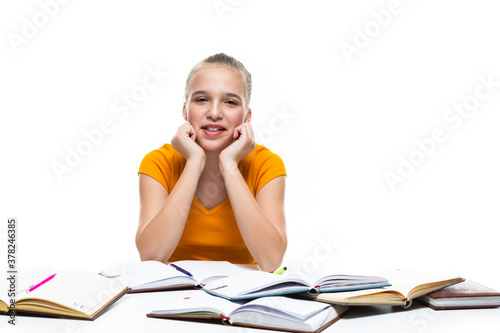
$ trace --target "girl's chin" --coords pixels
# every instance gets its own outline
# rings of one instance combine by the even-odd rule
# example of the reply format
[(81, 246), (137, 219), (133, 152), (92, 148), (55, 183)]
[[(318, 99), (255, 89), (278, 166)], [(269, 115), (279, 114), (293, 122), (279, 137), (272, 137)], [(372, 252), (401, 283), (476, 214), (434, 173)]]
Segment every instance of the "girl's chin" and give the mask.
[(232, 142), (233, 141), (227, 142), (225, 141), (227, 140), (200, 140), (202, 141), (197, 143), (202, 147), (202, 149), (208, 152), (220, 152), (229, 146)]

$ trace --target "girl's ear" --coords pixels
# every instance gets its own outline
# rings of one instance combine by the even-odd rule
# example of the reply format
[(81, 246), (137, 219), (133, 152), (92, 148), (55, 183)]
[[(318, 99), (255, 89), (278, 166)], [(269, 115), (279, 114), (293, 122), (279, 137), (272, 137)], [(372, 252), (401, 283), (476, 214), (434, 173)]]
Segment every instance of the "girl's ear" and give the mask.
[(182, 114), (185, 121), (187, 121), (187, 114), (186, 105), (184, 102), (183, 107)]
[(252, 117), (252, 112), (250, 108), (247, 112), (246, 116), (245, 117), (244, 122), (250, 122)]

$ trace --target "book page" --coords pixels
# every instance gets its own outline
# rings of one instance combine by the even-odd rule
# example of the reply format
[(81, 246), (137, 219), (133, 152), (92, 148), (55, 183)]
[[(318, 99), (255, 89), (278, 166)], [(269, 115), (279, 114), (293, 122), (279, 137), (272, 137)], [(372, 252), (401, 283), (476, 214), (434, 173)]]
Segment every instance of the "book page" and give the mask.
[(131, 287), (135, 287), (157, 281), (178, 277), (184, 278), (188, 276), (177, 270), (173, 267), (158, 261), (143, 261), (133, 264), (114, 268), (101, 271), (100, 274), (105, 276), (119, 279), (122, 283)]
[(247, 271), (240, 274), (236, 274), (223, 278), (208, 282), (203, 289), (208, 292), (227, 298), (243, 298), (267, 296), (292, 292), (308, 291), (311, 287), (303, 280), (296, 278), (292, 278), (270, 273), (258, 271)]
[(320, 267), (313, 271), (307, 271), (297, 270), (297, 267), (291, 266), (281, 275), (292, 277), (299, 277), (307, 281), (314, 287), (319, 286), (324, 290), (333, 289), (344, 289), (369, 288), (386, 286), (391, 283), (384, 277), (379, 275), (368, 274), (353, 272), (339, 273), (341, 272), (332, 272), (331, 267)]
[(446, 280), (454, 277), (453, 276), (424, 273), (400, 270), (385, 270), (378, 273), (388, 279), (392, 286), (386, 287), (362, 290), (333, 293), (326, 293), (318, 295), (317, 299), (322, 300), (328, 300), (338, 302), (343, 302), (350, 298), (361, 296), (379, 294), (379, 301), (373, 300), (370, 302), (377, 303), (381, 303), (384, 298), (384, 302), (399, 302), (396, 300), (400, 299), (400, 302), (407, 298), (412, 289), (418, 286), (429, 283)]
[(389, 286), (389, 281), (385, 278), (377, 276), (357, 275), (330, 275), (322, 278), (318, 280), (315, 284), (320, 286), (320, 291), (336, 290), (341, 291), (342, 289), (347, 290), (351, 290), (373, 288), (380, 287)]
[[(15, 291), (17, 294), (15, 298), (18, 300), (24, 296), (29, 288), (34, 285), (56, 272), (53, 268), (47, 265), (37, 266), (39, 267), (28, 268), (24, 268), (18, 269), (17, 274), (16, 289)], [(10, 283), (7, 279), (3, 278), (0, 281), (0, 300), (4, 302), (8, 299), (12, 299), (8, 295), (8, 291), (10, 288)]]
[(306, 324), (316, 331), (318, 329), (324, 326), (332, 323), (332, 321), (338, 320), (342, 314), (348, 310), (348, 307), (346, 306), (335, 305), (330, 308), (325, 309), (319, 313), (312, 317), (308, 318), (305, 322)]
[(43, 299), (58, 303), (70, 308), (84, 313), (90, 316), (115, 297), (126, 287), (117, 280), (104, 277), (95, 273), (72, 271), (64, 271), (56, 274), (54, 278), (39, 287), (31, 292), (27, 293), (20, 302), (25, 304), (32, 299)]
[(388, 290), (393, 290), (397, 291), (401, 293), (407, 298), (409, 294), (415, 287), (430, 283), (452, 279), (457, 278), (457, 275), (427, 273), (417, 272), (405, 270), (386, 270), (379, 273), (387, 278), (392, 285), (392, 287), (382, 288)]
[(184, 260), (171, 263), (184, 269), (192, 274), (195, 280), (199, 283), (207, 284), (206, 283), (211, 280), (236, 274), (243, 274), (246, 270), (237, 266), (226, 261), (208, 261), (188, 260)]
[(263, 297), (249, 302), (232, 312), (229, 317), (232, 322), (236, 324), (246, 324), (250, 326), (270, 327), (282, 330), (307, 331), (313, 332), (330, 323), (342, 313), (348, 310), (346, 306), (333, 306), (323, 303), (305, 300), (301, 300), (278, 296), (274, 297)]
[(240, 306), (243, 302), (233, 302), (219, 297), (213, 296), (201, 290), (189, 290), (191, 291), (179, 293), (179, 298), (169, 298), (169, 302), (166, 302), (162, 309), (151, 311), (150, 314), (157, 315), (185, 314), (199, 312), (212, 312), (219, 315), (222, 314), (227, 317), (228, 317), (230, 313)]
[(19, 279), (18, 284), (18, 291), (29, 289), (31, 286), (35, 285), (44, 279), (51, 275), (56, 273), (55, 269), (48, 265), (40, 265), (40, 266), (29, 268), (22, 268), (18, 270), (18, 275)]
[(258, 310), (262, 312), (271, 312), (276, 316), (303, 321), (313, 316), (326, 308), (332, 307), (328, 304), (313, 301), (296, 299), (279, 296), (271, 296), (269, 297), (264, 297), (253, 300), (238, 308), (235, 312), (242, 312), (249, 309)]
[(361, 290), (350, 291), (336, 292), (329, 292), (321, 293), (318, 295), (309, 297), (312, 299), (315, 299), (323, 301), (330, 301), (334, 303), (342, 304), (347, 303), (357, 304), (355, 297), (369, 296), (371, 295), (378, 298), (371, 298), (363, 300), (362, 304), (390, 304), (385, 302), (390, 301), (395, 303), (392, 305), (402, 305), (403, 300), (406, 296), (395, 290), (390, 287), (383, 287), (381, 288), (377, 288)]

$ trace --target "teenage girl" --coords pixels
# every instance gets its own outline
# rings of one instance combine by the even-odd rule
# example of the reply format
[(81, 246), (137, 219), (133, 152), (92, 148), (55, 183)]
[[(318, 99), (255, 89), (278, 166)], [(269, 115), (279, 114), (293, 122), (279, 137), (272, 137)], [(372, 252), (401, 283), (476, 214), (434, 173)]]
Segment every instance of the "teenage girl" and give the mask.
[(239, 61), (224, 54), (216, 54), (204, 60), (194, 67), (187, 78), (182, 114), (185, 121), (178, 129), (171, 142), (145, 156), (139, 169), (140, 213), (136, 244), (142, 260), (172, 261), (183, 260), (220, 260), (243, 264), (256, 264), (264, 271), (275, 271), (281, 264), (287, 245), (284, 205), (286, 171), (281, 158), (261, 145), (256, 144), (251, 124), (252, 111), (249, 107), (252, 86), (251, 75)]

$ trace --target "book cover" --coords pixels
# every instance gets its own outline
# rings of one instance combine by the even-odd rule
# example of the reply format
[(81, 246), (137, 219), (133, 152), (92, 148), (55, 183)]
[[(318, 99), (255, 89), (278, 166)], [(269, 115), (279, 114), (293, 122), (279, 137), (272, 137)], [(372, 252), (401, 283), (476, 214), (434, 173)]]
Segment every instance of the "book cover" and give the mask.
[(430, 307), (437, 310), (454, 309), (487, 308), (500, 307), (500, 292), (484, 286), (475, 282), (468, 280), (462, 282), (433, 292), (427, 295), (420, 297), (419, 300), (425, 303)]

